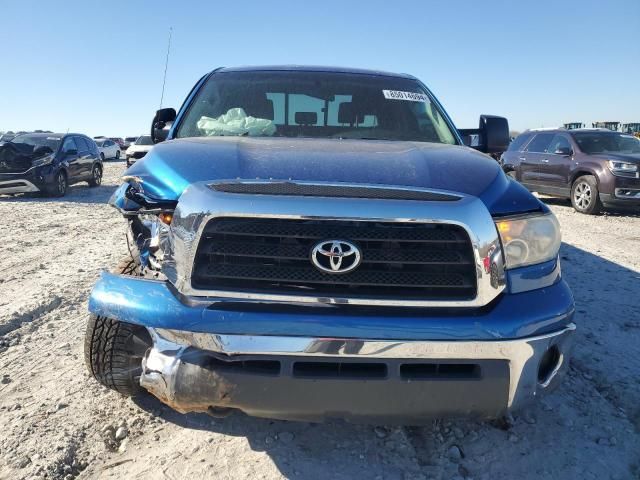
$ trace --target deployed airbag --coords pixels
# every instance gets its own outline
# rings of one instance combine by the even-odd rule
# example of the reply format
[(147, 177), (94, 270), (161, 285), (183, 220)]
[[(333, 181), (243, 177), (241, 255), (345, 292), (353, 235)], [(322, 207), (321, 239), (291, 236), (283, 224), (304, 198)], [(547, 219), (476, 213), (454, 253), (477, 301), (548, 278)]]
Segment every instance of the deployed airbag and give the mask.
[(224, 114), (216, 118), (208, 117), (203, 115), (197, 123), (197, 127), (207, 136), (240, 136), (244, 135), (253, 136), (272, 136), (276, 131), (276, 127), (272, 120), (247, 116), (246, 112), (241, 108), (231, 108)]

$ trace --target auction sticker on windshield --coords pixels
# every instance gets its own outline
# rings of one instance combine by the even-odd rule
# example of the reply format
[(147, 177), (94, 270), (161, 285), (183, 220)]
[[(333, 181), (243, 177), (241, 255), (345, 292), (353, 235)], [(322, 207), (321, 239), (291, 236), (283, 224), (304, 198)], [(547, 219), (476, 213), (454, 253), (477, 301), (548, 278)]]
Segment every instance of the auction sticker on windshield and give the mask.
[(399, 91), (391, 90), (383, 90), (384, 97), (387, 99), (400, 100), (420, 102), (426, 102), (429, 100), (427, 96), (423, 94), (412, 92)]

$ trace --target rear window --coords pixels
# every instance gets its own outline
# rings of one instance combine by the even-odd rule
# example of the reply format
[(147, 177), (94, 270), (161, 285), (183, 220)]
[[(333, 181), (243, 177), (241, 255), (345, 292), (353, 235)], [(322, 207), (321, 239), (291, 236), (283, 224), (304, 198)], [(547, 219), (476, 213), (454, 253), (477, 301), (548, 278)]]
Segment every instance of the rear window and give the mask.
[(511, 143), (508, 148), (508, 151), (521, 151), (524, 146), (529, 140), (532, 136), (532, 134), (530, 133), (524, 133), (515, 138)]
[(547, 150), (555, 134), (553, 133), (542, 133), (540, 134), (536, 134), (532, 141), (528, 144), (527, 149), (528, 152), (537, 153), (545, 153)]

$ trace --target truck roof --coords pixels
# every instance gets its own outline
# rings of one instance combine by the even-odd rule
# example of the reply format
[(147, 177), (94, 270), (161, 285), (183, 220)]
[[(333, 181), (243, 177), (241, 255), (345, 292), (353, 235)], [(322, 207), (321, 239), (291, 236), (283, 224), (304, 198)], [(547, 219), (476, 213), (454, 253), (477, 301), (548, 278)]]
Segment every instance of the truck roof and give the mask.
[(344, 73), (381, 76), (395, 77), (415, 79), (412, 75), (401, 73), (394, 73), (382, 71), (344, 67), (326, 66), (283, 65), (270, 65), (266, 66), (250, 66), (228, 67), (223, 67), (216, 70), (218, 72), (235, 72), (258, 71), (292, 71), (315, 72), (327, 72)]

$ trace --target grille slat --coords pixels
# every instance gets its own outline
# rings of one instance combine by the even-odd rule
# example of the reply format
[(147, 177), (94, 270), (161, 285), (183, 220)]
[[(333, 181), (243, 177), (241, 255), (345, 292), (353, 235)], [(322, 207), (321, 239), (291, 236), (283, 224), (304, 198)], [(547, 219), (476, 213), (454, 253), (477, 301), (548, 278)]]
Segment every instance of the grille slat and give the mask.
[(348, 285), (354, 284), (361, 285), (392, 285), (396, 287), (459, 288), (472, 288), (471, 283), (465, 282), (463, 275), (451, 274), (433, 275), (410, 272), (372, 271), (360, 270), (340, 275), (325, 274), (315, 269), (287, 268), (273, 266), (257, 267), (253, 265), (204, 265), (195, 273), (203, 279), (228, 278), (233, 279), (240, 278), (250, 280), (265, 280), (275, 282), (295, 282)]
[[(308, 260), (310, 253), (308, 247), (295, 245), (271, 244), (224, 242), (211, 242), (208, 255), (221, 255), (246, 257), (299, 260)], [(391, 263), (414, 264), (468, 264), (472, 263), (471, 259), (464, 257), (460, 252), (449, 250), (417, 251), (409, 250), (393, 250), (367, 249), (367, 256), (363, 259), (363, 263)]]
[[(192, 277), (192, 288), (199, 289), (285, 294), (310, 294), (347, 298), (452, 299), (473, 299), (476, 293), (476, 281), (473, 249), (466, 231), (457, 225), (325, 220), (301, 220), (254, 218), (221, 218), (211, 220), (205, 227), (196, 256)], [(328, 239), (340, 239), (356, 243), (361, 252), (363, 262), (353, 271), (341, 274), (325, 273), (314, 267), (310, 259), (311, 250), (319, 242)]]
[[(340, 222), (330, 222), (325, 226), (312, 221), (308, 223), (299, 223), (290, 226), (281, 221), (274, 223), (268, 230), (259, 224), (266, 219), (218, 220), (210, 233), (222, 233), (226, 235), (243, 236), (252, 236), (294, 238), (319, 239), (328, 238), (348, 238), (354, 241), (379, 240), (390, 240), (407, 242), (442, 243), (467, 243), (468, 239), (457, 231), (438, 228), (434, 225), (427, 228), (414, 228), (421, 225), (404, 224), (404, 226), (391, 229), (368, 229), (348, 225), (340, 226), (334, 225)], [(209, 238), (214, 238), (208, 235), (210, 231), (206, 232)]]

